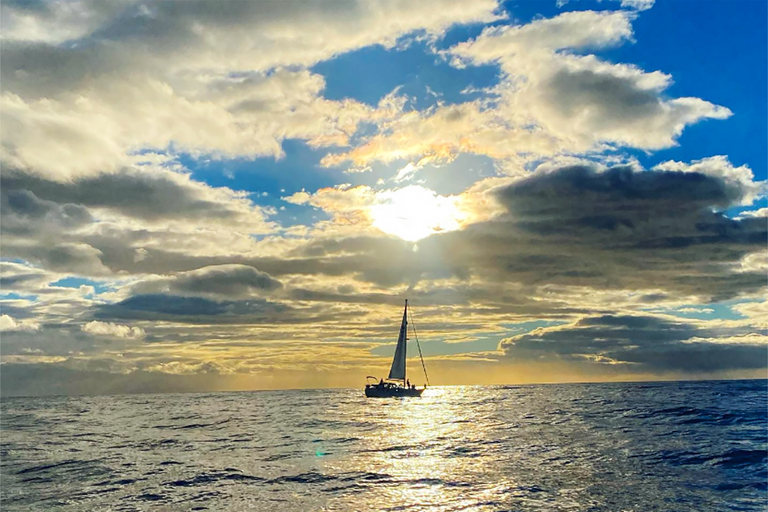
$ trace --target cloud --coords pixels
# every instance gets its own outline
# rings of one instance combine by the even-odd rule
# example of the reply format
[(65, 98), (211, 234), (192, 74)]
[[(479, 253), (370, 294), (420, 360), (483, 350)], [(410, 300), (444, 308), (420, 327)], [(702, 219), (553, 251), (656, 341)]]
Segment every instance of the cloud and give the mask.
[(40, 330), (40, 324), (27, 320), (17, 320), (6, 314), (2, 314), (0, 317), (0, 332), (28, 331), (27, 332)]
[[(735, 167), (724, 154), (694, 161), (689, 163), (674, 161), (666, 161), (656, 165), (653, 169), (663, 171), (690, 173), (695, 173), (716, 178), (723, 184), (730, 205), (747, 206), (753, 204), (759, 197), (764, 197), (768, 191), (765, 181), (761, 182), (754, 181), (754, 175), (751, 169), (746, 165)], [(744, 216), (766, 216), (759, 211)]]
[[(167, 289), (182, 293), (174, 273), (198, 271), (181, 279), (198, 280), (204, 267), (223, 265), (245, 265), (285, 282), (283, 276), (349, 276), (378, 286), (411, 285), (424, 280), (452, 278), (499, 282), (588, 286), (604, 289), (659, 289), (675, 294), (722, 299), (757, 290), (764, 285), (763, 273), (758, 267), (741, 265), (762, 249), (766, 238), (766, 227), (760, 218), (730, 219), (717, 211), (742, 200), (749, 187), (742, 189), (721, 177), (694, 172), (644, 171), (629, 167), (568, 166), (543, 169), (522, 180), (491, 180), (492, 185), (481, 183), (456, 197), (465, 223), (460, 231), (440, 231), (418, 242), (418, 248), (400, 239), (384, 237), (374, 228), (370, 208), (376, 204), (378, 191), (364, 187), (342, 187), (291, 196), (290, 201), (316, 205), (331, 215), (331, 221), (319, 224), (299, 239), (268, 238), (258, 242), (224, 238), (225, 230), (186, 235), (117, 229), (81, 237), (111, 273), (167, 275)], [(25, 257), (65, 270), (63, 258), (53, 259), (45, 251), (26, 248)], [(86, 259), (70, 262), (82, 270)], [(134, 258), (136, 249), (142, 248), (142, 258)], [(160, 292), (156, 286), (146, 293)]]
[(652, 8), (656, 0), (621, 0), (621, 7), (627, 7), (635, 9), (639, 11), (646, 10)]
[[(608, 0), (611, 1), (621, 1), (620, 6), (622, 7), (634, 9), (638, 11), (648, 10), (648, 9), (652, 8), (655, 3), (655, 0)], [(556, 0), (557, 7), (562, 8), (573, 0)], [(599, 0), (597, 1), (601, 2), (604, 0)]]
[(741, 213), (741, 214), (736, 218), (740, 220), (744, 218), (763, 218), (768, 217), (768, 208), (760, 208), (756, 210), (748, 210)]
[(507, 25), (485, 28), (480, 36), (471, 41), (460, 43), (451, 49), (452, 54), (473, 62), (490, 62), (497, 61), (505, 64), (504, 59), (532, 49), (538, 53), (551, 52), (567, 48), (596, 48), (614, 46), (631, 38), (633, 33), (631, 23), (634, 18), (634, 14), (623, 11), (614, 12), (576, 11), (561, 14), (553, 18), (536, 20), (524, 25)]
[(67, 182), (60, 182), (36, 177), (11, 169), (4, 170), (0, 183), (0, 225), (3, 231), (4, 256), (33, 262), (47, 269), (90, 276), (107, 276), (117, 263), (127, 259), (139, 273), (151, 273), (151, 249), (155, 247), (174, 248), (177, 252), (214, 254), (244, 252), (253, 248), (252, 234), (276, 231), (276, 225), (267, 218), (274, 212), (271, 208), (255, 206), (245, 193), (222, 187), (215, 188), (194, 180), (184, 172), (151, 165), (122, 169), (120, 173), (98, 175)]
[[(115, 304), (100, 307), (94, 314), (99, 318), (110, 319), (168, 321), (207, 324), (233, 324), (261, 323), (267, 321), (283, 322), (289, 319), (298, 320), (296, 316), (288, 314), (290, 308), (282, 304), (265, 301), (264, 299), (255, 299), (235, 301), (218, 301), (200, 297), (153, 294), (136, 295)], [(309, 315), (303, 322), (311, 322)]]
[[(305, 305), (301, 307), (284, 302), (255, 298), (236, 300), (214, 300), (201, 297), (164, 294), (144, 294), (132, 296), (114, 304), (100, 306), (92, 311), (94, 317), (104, 320), (139, 320), (170, 322), (194, 325), (252, 325), (264, 328), (271, 326), (295, 326), (303, 330), (308, 326), (317, 326), (325, 322), (338, 321), (352, 317), (352, 313), (332, 310), (314, 305)], [(194, 341), (204, 341), (207, 336), (218, 337), (222, 334), (206, 333), (201, 336), (193, 336)], [(293, 338), (296, 334), (283, 331), (279, 336), (280, 340)]]
[[(0, 300), (0, 309), (23, 326), (36, 326), (34, 331), (26, 330), (14, 331), (21, 334), (34, 333), (35, 339), (43, 339), (51, 326), (59, 326), (78, 318), (89, 308), (110, 296), (114, 285), (120, 281), (83, 282), (67, 273), (52, 271), (27, 264), (7, 261), (1, 261), (0, 266), (0, 287), (4, 293)], [(8, 336), (4, 336), (2, 354), (8, 354)], [(60, 336), (56, 341), (57, 347), (66, 344), (60, 340), (65, 336)], [(104, 287), (100, 290), (104, 295), (97, 293), (96, 289), (99, 284)], [(71, 284), (66, 284), (68, 279), (72, 279)]]
[(98, 336), (103, 336), (120, 338), (139, 339), (144, 338), (146, 334), (142, 328), (138, 327), (98, 321), (91, 321), (80, 326), (83, 332)]
[(397, 118), (379, 123), (378, 132), (350, 151), (328, 155), (322, 162), (330, 167), (350, 160), (355, 168), (365, 168), (375, 161), (389, 161), (405, 158), (449, 161), (460, 153), (483, 154), (499, 160), (532, 160), (566, 154), (596, 152), (622, 147), (656, 150), (673, 146), (685, 127), (705, 119), (725, 119), (731, 115), (731, 110), (694, 97), (668, 98), (665, 92), (671, 84), (671, 77), (661, 72), (646, 72), (635, 66), (608, 62), (582, 52), (615, 46), (633, 39), (631, 23), (637, 14), (629, 11), (607, 12), (580, 11), (564, 13), (552, 19), (539, 19), (520, 26), (509, 25), (488, 27), (474, 40), (460, 43), (442, 53), (456, 66), (498, 65), (500, 72), (499, 83), (487, 89), (481, 99), (460, 104), (440, 105), (422, 112), (410, 111)]
[(684, 127), (705, 118), (726, 118), (731, 114), (729, 110), (696, 98), (665, 99), (661, 93), (671, 84), (671, 77), (660, 72), (647, 73), (634, 66), (605, 62), (592, 55), (575, 55), (566, 51), (614, 46), (632, 38), (631, 20), (636, 16), (628, 11), (610, 12), (585, 11), (564, 13), (552, 19), (536, 20), (524, 26), (487, 29), (474, 41), (459, 44), (451, 50), (452, 54), (473, 64), (497, 62), (508, 78), (502, 83), (500, 110), (515, 119), (534, 124), (555, 138), (565, 151), (585, 151), (598, 148), (605, 143), (647, 149), (658, 149), (671, 146)]
[[(3, 93), (0, 102), (4, 117), (0, 157), (5, 165), (61, 181), (107, 171), (114, 172), (127, 163), (129, 153), (146, 148), (175, 149), (218, 156), (281, 156), (284, 138), (302, 138), (316, 145), (343, 144), (371, 109), (355, 101), (327, 101), (320, 96), (325, 81), (303, 68), (345, 52), (376, 44), (391, 46), (401, 37), (419, 30), (434, 37), (455, 24), (496, 20), (496, 1), (483, 0), (469, 4), (455, 0), (406, 3), (395, 0), (382, 2), (356, 1), (326, 2), (308, 5), (304, 2), (192, 2), (172, 1), (119, 3), (108, 8), (93, 2), (77, 2), (65, 7), (53, 2), (35, 10), (14, 2), (3, 5), (4, 38), (2, 52)], [(71, 23), (67, 29), (51, 28), (60, 22)]]
[(21, 189), (16, 189), (12, 186), (8, 187), (0, 182), (2, 189), (0, 193), (0, 226), (6, 235), (38, 236), (43, 233), (51, 233), (62, 229), (73, 230), (90, 225), (94, 220), (88, 209), (81, 205), (70, 203), (61, 204), (53, 201), (42, 200), (29, 190)]
[(7, 261), (0, 261), (0, 287), (4, 292), (29, 293), (38, 293), (48, 283), (57, 280), (59, 276), (39, 268), (24, 264)]
[(67, 228), (66, 221), (73, 226), (93, 222), (91, 209), (101, 209), (109, 212), (144, 221), (175, 221), (182, 219), (204, 225), (208, 221), (240, 224), (255, 230), (270, 230), (265, 211), (253, 205), (244, 192), (239, 192), (223, 187), (213, 187), (192, 179), (189, 174), (154, 166), (125, 167), (115, 174), (100, 174), (66, 182), (62, 182), (36, 177), (11, 169), (6, 170), (2, 178), (2, 186), (5, 212), (26, 218), (56, 217), (58, 228)]
[[(292, 259), (277, 267), (274, 262), (262, 261), (255, 265), (277, 275), (298, 267), (309, 273), (336, 275), (354, 273), (381, 286), (452, 277), (464, 280), (583, 286), (599, 289), (658, 289), (682, 296), (695, 296), (705, 300), (722, 299), (761, 289), (765, 284), (763, 273), (741, 265), (741, 259), (761, 251), (768, 236), (765, 223), (758, 219), (731, 219), (717, 212), (742, 202), (754, 186), (753, 182), (737, 184), (716, 173), (646, 170), (624, 165), (605, 169), (595, 166), (577, 165), (561, 167), (545, 167), (524, 179), (493, 181), (493, 186), (477, 185), (462, 195), (468, 204), (485, 204), (462, 230), (436, 234), (420, 241), (416, 253), (408, 243), (378, 239), (374, 233), (355, 236), (349, 231), (314, 239), (293, 249)], [(352, 225), (367, 227), (366, 206), (373, 203), (374, 191), (360, 188), (328, 189), (328, 193), (301, 196), (303, 202), (312, 202), (339, 219), (353, 207), (361, 219)]]
[[(544, 355), (572, 361), (583, 361), (598, 365), (624, 365), (629, 372), (677, 372), (700, 373), (733, 370), (768, 368), (768, 362), (765, 357), (768, 337), (763, 334), (747, 334), (738, 328), (729, 336), (722, 333), (718, 336), (705, 327), (661, 317), (626, 315), (605, 315), (583, 318), (569, 325), (537, 329), (531, 333), (512, 337), (502, 340), (500, 347), (507, 357), (521, 359), (535, 359)], [(743, 335), (738, 339), (732, 337), (738, 334)]]
[[(383, 238), (375, 227), (371, 208), (385, 199), (384, 192), (365, 187), (337, 187), (295, 194), (288, 201), (320, 207), (332, 216), (300, 237), (287, 239), (276, 236), (256, 242), (246, 235), (230, 231), (226, 217), (203, 232), (173, 224), (174, 230), (151, 230), (128, 223), (103, 223), (98, 232), (72, 233), (54, 247), (36, 247), (10, 239), (3, 245), (8, 254), (34, 261), (61, 272), (86, 272), (90, 275), (138, 274), (163, 276), (146, 280), (144, 294), (166, 293), (222, 299), (242, 298), (265, 291), (243, 276), (240, 284), (227, 277), (243, 271), (258, 281), (259, 271), (283, 282), (285, 276), (350, 277), (379, 286), (410, 285), (432, 279), (479, 279), (478, 283), (508, 281), (533, 285), (546, 283), (607, 289), (657, 289), (676, 294), (722, 299), (760, 289), (764, 284), (760, 268), (744, 264), (765, 244), (766, 230), (761, 218), (731, 219), (717, 212), (742, 201), (752, 192), (753, 182), (738, 183), (715, 173), (649, 170), (627, 167), (579, 166), (545, 167), (525, 179), (491, 179), (453, 197), (461, 229), (453, 232), (443, 229), (420, 241), (416, 253), (413, 244), (394, 238)], [(218, 288), (213, 282), (219, 279), (233, 284)], [(293, 285), (284, 281), (287, 291)]]
[(747, 302), (735, 305), (732, 309), (748, 319), (751, 323), (753, 325), (761, 330), (764, 335), (768, 333), (768, 302), (762, 300), (758, 300), (754, 302)]
[[(704, 119), (726, 119), (730, 111), (699, 98), (672, 98), (671, 75), (605, 60), (603, 50), (634, 42), (632, 24), (648, 1), (622, 1), (634, 11), (576, 12), (506, 27), (501, 4), (485, 0), (286, 2), (206, 1), (8, 1), (0, 5), (3, 121), (0, 136), (0, 223), (5, 261), (0, 262), (3, 385), (19, 380), (13, 389), (84, 392), (103, 382), (106, 391), (237, 388), (245, 374), (260, 386), (277, 386), (274, 375), (306, 376), (386, 365), (380, 349), (395, 336), (404, 295), (421, 305), (418, 321), (426, 342), (456, 368), (490, 368), (497, 375), (512, 368), (495, 346), (527, 362), (551, 359), (559, 366), (622, 367), (628, 374), (759, 369), (756, 348), (763, 345), (766, 231), (764, 209), (750, 209), (766, 192), (749, 167), (720, 155), (691, 162), (668, 161), (646, 171), (619, 151), (623, 146), (649, 151), (674, 146), (685, 127)], [(396, 61), (402, 49), (414, 41), (456, 67), (493, 67), (496, 83), (464, 88), (467, 101), (424, 82), (430, 107), (396, 87), (377, 102), (326, 98), (339, 93), (335, 76), (322, 77), (312, 65), (373, 45), (382, 45)], [(470, 23), (488, 24), (474, 40), (455, 43), (462, 30), (440, 43), (452, 26)], [(247, 158), (288, 157), (267, 167), (286, 173), (275, 182), (256, 160), (254, 174), (246, 176)], [(679, 313), (708, 306), (710, 322), (650, 315), (649, 311)], [(353, 169), (314, 169), (318, 147), (329, 153), (321, 164)], [(283, 141), (300, 140), (303, 150), (284, 155)], [(339, 184), (341, 172), (366, 169), (374, 174), (347, 175), (352, 184)], [(210, 173), (219, 167), (228, 180), (225, 188)], [(191, 159), (202, 172), (193, 174), (179, 163)], [(462, 153), (482, 154), (439, 168)], [(463, 166), (482, 159), (482, 175)]]
[(741, 198), (723, 178), (696, 173), (641, 171), (626, 167), (614, 167), (601, 172), (593, 167), (575, 166), (537, 173), (496, 190), (495, 194), (507, 210), (507, 214), (421, 245), (420, 251), (429, 250), (431, 243), (447, 257), (493, 279), (531, 280), (565, 284), (582, 284), (602, 288), (624, 287), (629, 289), (650, 286), (700, 296), (729, 296), (764, 286), (764, 280), (757, 274), (736, 274), (717, 263), (734, 263), (745, 255), (760, 250), (767, 237), (765, 223), (747, 220), (735, 221), (711, 210), (725, 208)]
[(127, 1), (120, 1), (104, 3), (97, 0), (74, 0), (62, 3), (50, 1), (32, 2), (21, 0), (9, 0), (0, 7), (2, 15), (3, 40), (19, 40), (58, 43), (83, 37), (131, 4)]
[(79, 242), (71, 243), (61, 243), (49, 246), (25, 246), (21, 244), (15, 247), (10, 241), (4, 248), (7, 255), (19, 256), (27, 261), (38, 263), (45, 268), (58, 272), (94, 276), (106, 276), (111, 274), (110, 270), (102, 263), (102, 251), (88, 244)]
[[(210, 362), (187, 363), (171, 361), (141, 369), (122, 372), (114, 371), (109, 361), (91, 361), (89, 365), (81, 361), (71, 359), (52, 363), (5, 363), (0, 378), (0, 387), (3, 396), (76, 395), (142, 393), (159, 393), (227, 391), (262, 389), (283, 389), (286, 384), (310, 388), (327, 387), (345, 387), (358, 380), (360, 370), (340, 372), (338, 368), (328, 368), (316, 365), (309, 371), (303, 367), (281, 370), (268, 367), (262, 367), (250, 372), (226, 372), (220, 366)], [(361, 373), (372, 372), (379, 367), (368, 363)]]
[(282, 283), (269, 275), (250, 266), (237, 264), (210, 266), (187, 272), (181, 272), (172, 276), (145, 280), (138, 283), (132, 287), (134, 294), (168, 293), (178, 295), (229, 298), (236, 298), (249, 297), (261, 293), (267, 293), (282, 287)]
[[(664, 217), (683, 217), (684, 223), (691, 214), (697, 216), (708, 208), (724, 209), (741, 201), (744, 194), (753, 186), (752, 182), (736, 187), (719, 177), (700, 173), (643, 171), (629, 166), (617, 166), (602, 171), (594, 166), (571, 166), (534, 174), (498, 191), (498, 196), (514, 218), (519, 220), (540, 222), (545, 230), (552, 230), (557, 222), (567, 223), (563, 228), (582, 226), (588, 229), (614, 229), (621, 223), (633, 229), (632, 235), (637, 235), (644, 219), (652, 223), (654, 214)], [(551, 201), (555, 198), (568, 198), (561, 201)], [(675, 232), (665, 229), (665, 235)], [(527, 224), (532, 230), (535, 224)], [(627, 216), (621, 220), (622, 212)]]

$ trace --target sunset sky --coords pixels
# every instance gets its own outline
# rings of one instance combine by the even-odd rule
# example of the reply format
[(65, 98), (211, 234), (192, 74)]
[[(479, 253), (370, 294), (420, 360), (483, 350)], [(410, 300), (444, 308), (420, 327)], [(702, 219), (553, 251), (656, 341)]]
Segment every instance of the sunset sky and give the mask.
[[(384, 376), (391, 360), (405, 298), (409, 298), (432, 385), (663, 379), (765, 377), (768, 363), (766, 147), (768, 103), (766, 1), (541, 0), (208, 1), (3, 1), (0, 7), (2, 300), (0, 350), (3, 395), (362, 386), (366, 375)], [(424, 376), (416, 357), (408, 369), (420, 385)]]

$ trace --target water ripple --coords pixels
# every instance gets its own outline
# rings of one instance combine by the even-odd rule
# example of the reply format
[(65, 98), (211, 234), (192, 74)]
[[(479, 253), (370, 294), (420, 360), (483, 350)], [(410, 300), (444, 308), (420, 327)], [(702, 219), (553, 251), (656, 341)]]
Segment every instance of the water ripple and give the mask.
[(156, 510), (406, 510), (455, 511), (459, 510), (636, 511), (765, 511), (768, 507), (768, 395), (766, 381), (466, 387), (434, 387), (417, 400), (366, 400), (359, 389), (107, 397), (7, 399), (2, 402), (0, 468), (3, 485), (0, 507), (4, 510), (129, 511)]

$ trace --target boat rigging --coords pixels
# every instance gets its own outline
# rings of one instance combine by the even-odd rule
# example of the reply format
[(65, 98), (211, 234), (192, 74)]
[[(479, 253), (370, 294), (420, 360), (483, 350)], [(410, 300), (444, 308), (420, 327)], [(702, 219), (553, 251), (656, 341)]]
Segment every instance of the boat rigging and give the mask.
[(365, 397), (375, 397), (379, 398), (392, 397), (420, 397), (429, 383), (426, 368), (411, 314), (411, 323), (425, 377), (426, 383), (423, 388), (418, 388), (406, 378), (406, 368), (409, 315), (408, 301), (406, 298), (398, 339), (389, 374), (387, 379), (378, 379), (368, 375), (369, 383), (365, 384)]

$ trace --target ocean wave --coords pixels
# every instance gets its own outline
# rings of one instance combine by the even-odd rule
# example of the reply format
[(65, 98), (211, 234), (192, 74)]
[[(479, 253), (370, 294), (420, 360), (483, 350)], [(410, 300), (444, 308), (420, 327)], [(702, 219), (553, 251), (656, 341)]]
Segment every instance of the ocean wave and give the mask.
[(766, 511), (767, 507), (768, 390), (764, 382), (713, 382), (591, 385), (440, 388), (416, 401), (367, 401), (358, 390), (300, 391), (14, 400), (2, 402), (0, 458), (3, 486), (0, 504), (3, 510), (59, 510), (77, 512), (88, 510), (308, 510), (531, 510), (612, 512), (622, 510), (673, 510), (680, 512)]
[(264, 478), (249, 475), (234, 471), (219, 471), (221, 472), (200, 473), (189, 479), (181, 479), (164, 483), (163, 486), (180, 487), (185, 487), (201, 485), (205, 485), (222, 481), (253, 482), (264, 482)]

